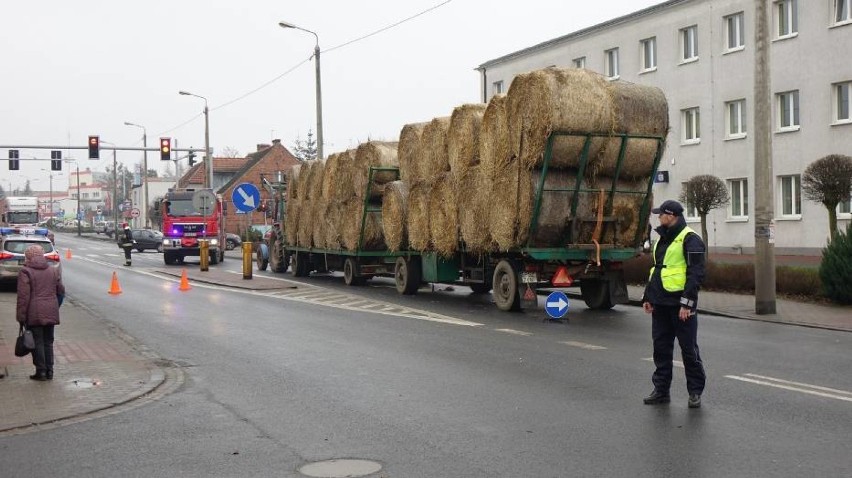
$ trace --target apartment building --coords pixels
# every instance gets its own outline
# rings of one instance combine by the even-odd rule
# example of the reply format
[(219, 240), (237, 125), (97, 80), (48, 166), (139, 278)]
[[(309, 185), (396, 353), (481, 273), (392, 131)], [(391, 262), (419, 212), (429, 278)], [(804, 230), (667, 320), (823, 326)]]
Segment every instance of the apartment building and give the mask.
[[(668, 182), (654, 184), (655, 199), (677, 198), (688, 178), (700, 174), (712, 174), (726, 181), (731, 199), (726, 209), (713, 211), (708, 218), (709, 246), (713, 252), (754, 252), (754, 167), (753, 120), (755, 33), (755, 0), (671, 0), (480, 64), (482, 100), (507, 91), (515, 74), (550, 66), (585, 68), (612, 78), (660, 87), (667, 95), (671, 127), (660, 169), (668, 172)], [(828, 154), (852, 154), (852, 0), (767, 0), (771, 17), (771, 89), (773, 93), (773, 153), (775, 244), (777, 254), (819, 254), (828, 236), (828, 215), (824, 206), (802, 198), (801, 176), (808, 164)], [(852, 205), (848, 201), (838, 207), (839, 226), (844, 228), (852, 218)], [(699, 223), (695, 210), (688, 205), (687, 221)]]

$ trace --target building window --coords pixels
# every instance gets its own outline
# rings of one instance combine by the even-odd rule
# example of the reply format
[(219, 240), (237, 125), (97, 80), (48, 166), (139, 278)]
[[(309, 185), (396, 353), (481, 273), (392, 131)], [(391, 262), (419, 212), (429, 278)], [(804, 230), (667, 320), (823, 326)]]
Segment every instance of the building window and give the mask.
[(726, 37), (726, 49), (729, 51), (734, 51), (743, 49), (745, 44), (744, 25), (744, 16), (743, 12), (742, 12), (725, 17)]
[(779, 131), (785, 131), (798, 130), (800, 125), (799, 118), (799, 91), (791, 91), (777, 94), (778, 102), (778, 126)]
[(834, 105), (834, 121), (837, 123), (841, 123), (852, 122), (852, 115), (849, 114), (852, 109), (852, 86), (852, 82), (845, 82), (833, 85)]
[(89, 197), (89, 193), (83, 193), (82, 196), (83, 199), (88, 199)]
[(835, 13), (834, 18), (836, 24), (846, 23), (852, 21), (852, 0), (834, 0), (834, 9)]
[(843, 216), (847, 218), (852, 217), (852, 198), (851, 198), (841, 202), (838, 205), (838, 214)]
[(780, 197), (781, 203), (781, 217), (797, 218), (801, 216), (801, 182), (800, 175), (780, 176), (780, 185), (781, 193)]
[(747, 179), (734, 179), (729, 181), (729, 187), (731, 200), (729, 213), (731, 219), (744, 219), (748, 217), (748, 184)]
[(645, 39), (640, 41), (640, 51), (642, 66), (642, 71), (651, 71), (656, 70), (657, 65), (656, 50), (656, 37)]
[(746, 135), (746, 118), (745, 99), (733, 101), (726, 103), (726, 137), (729, 139), (735, 139), (744, 138)]
[(697, 30), (697, 26), (694, 25), (680, 30), (680, 36), (682, 55), (682, 62), (690, 62), (698, 59)]
[(795, 35), (798, 31), (797, 0), (780, 0), (775, 2), (777, 23), (777, 30), (778, 38), (783, 38)]
[(100, 197), (100, 193), (98, 192), (93, 192), (93, 198), (98, 198)]
[(493, 95), (502, 94), (503, 92), (503, 86), (504, 84), (502, 80), (501, 81), (497, 81), (492, 84), (492, 93)]
[[(689, 197), (688, 192), (687, 191), (687, 201), (684, 205), (684, 216), (687, 221), (693, 221), (701, 219), (696, 209), (694, 202), (688, 199)], [(681, 189), (684, 191), (688, 190), (688, 183), (684, 181), (681, 185)]]
[(682, 140), (684, 144), (692, 144), (700, 142), (700, 117), (699, 108), (691, 108), (682, 110), (682, 129), (683, 131)]
[(606, 50), (605, 53), (606, 64), (605, 65), (605, 74), (608, 78), (613, 79), (619, 77), (619, 56), (618, 58), (619, 48), (613, 48), (615, 49)]
[(585, 69), (586, 65), (586, 58), (584, 55), (583, 57), (579, 57), (574, 59), (573, 62), (574, 67), (578, 69)]

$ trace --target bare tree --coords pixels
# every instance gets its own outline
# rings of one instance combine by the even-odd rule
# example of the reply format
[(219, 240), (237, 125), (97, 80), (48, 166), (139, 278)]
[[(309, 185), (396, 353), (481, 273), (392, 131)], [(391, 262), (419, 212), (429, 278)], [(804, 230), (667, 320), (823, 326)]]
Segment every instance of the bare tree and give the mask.
[(828, 155), (811, 163), (805, 170), (802, 180), (803, 195), (811, 201), (823, 204), (829, 212), (829, 241), (837, 236), (837, 207), (839, 203), (849, 201), (852, 188), (852, 157), (841, 155)]
[(702, 238), (706, 247), (708, 247), (707, 216), (711, 210), (726, 206), (729, 202), (729, 196), (725, 182), (713, 175), (698, 175), (689, 179), (680, 195), (680, 201), (684, 203), (686, 207), (694, 207), (701, 220), (702, 233)]
[(220, 154), (220, 157), (229, 158), (236, 158), (240, 157), (240, 154), (238, 150), (229, 146), (225, 146)]

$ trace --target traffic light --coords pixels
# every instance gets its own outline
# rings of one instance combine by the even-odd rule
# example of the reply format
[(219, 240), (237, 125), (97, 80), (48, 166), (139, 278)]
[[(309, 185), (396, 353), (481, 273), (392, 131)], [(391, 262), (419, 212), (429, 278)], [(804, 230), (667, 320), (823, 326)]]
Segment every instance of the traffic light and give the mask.
[(51, 151), (51, 171), (62, 171), (62, 155), (61, 151)]
[(99, 159), (99, 136), (91, 136), (91, 134), (88, 138), (88, 159)]
[(9, 158), (9, 170), (19, 170), (19, 150), (8, 150)]
[(194, 151), (190, 151), (188, 155), (189, 160), (188, 161), (190, 167), (194, 165), (195, 163), (195, 155)]
[(171, 149), (170, 144), (171, 142), (170, 138), (160, 138), (160, 148), (161, 160), (168, 161), (172, 158), (170, 158)]

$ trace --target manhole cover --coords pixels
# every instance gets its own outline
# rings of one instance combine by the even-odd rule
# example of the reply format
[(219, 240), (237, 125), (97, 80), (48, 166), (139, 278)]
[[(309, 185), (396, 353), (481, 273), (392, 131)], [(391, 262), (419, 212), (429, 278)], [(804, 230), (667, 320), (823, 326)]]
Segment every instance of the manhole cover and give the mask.
[(354, 459), (335, 459), (307, 464), (299, 469), (299, 472), (304, 475), (317, 478), (353, 478), (365, 476), (375, 473), (381, 470), (381, 465), (374, 461)]
[(102, 382), (96, 379), (86, 378), (78, 378), (70, 381), (68, 388), (75, 389), (86, 389), (95, 387), (100, 386)]

